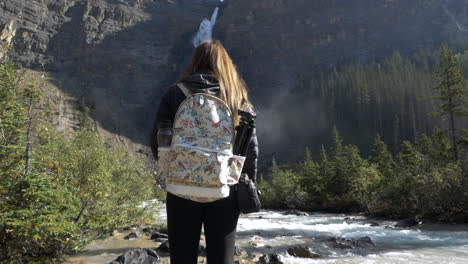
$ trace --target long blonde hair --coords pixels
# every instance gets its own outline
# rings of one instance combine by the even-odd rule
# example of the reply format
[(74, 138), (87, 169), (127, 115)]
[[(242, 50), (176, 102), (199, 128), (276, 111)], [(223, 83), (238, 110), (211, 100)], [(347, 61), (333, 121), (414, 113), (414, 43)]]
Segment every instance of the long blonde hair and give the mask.
[(247, 88), (244, 81), (241, 77), (226, 50), (219, 40), (210, 40), (202, 43), (195, 48), (191, 62), (187, 69), (182, 76), (181, 80), (196, 72), (201, 72), (206, 71), (211, 73), (218, 79), (220, 86), (220, 97), (229, 107), (233, 115), (234, 123), (238, 126), (240, 118), (237, 111), (240, 109), (254, 110), (253, 106), (249, 100)]

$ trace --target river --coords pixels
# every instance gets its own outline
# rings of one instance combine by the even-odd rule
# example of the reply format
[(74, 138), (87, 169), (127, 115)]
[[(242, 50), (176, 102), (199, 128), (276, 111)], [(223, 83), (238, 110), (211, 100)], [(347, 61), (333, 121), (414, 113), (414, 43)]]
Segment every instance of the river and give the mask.
[[(251, 238), (255, 235), (262, 237), (264, 245), (268, 245), (273, 248), (254, 248), (265, 253), (278, 252), (284, 255), (286, 263), (433, 263), (468, 263), (468, 227), (464, 225), (436, 224), (423, 224), (416, 228), (397, 229), (392, 227), (396, 222), (370, 219), (360, 215), (355, 215), (312, 213), (308, 216), (285, 215), (281, 212), (271, 211), (264, 211), (259, 213), (249, 215), (240, 219), (238, 230), (239, 244), (243, 245), (247, 250), (254, 250)], [(371, 248), (337, 249), (318, 241), (322, 238), (337, 237), (351, 239), (356, 239), (365, 236), (370, 237), (376, 246)], [(290, 257), (284, 251), (293, 245), (308, 245), (323, 256), (318, 259), (301, 259)]]
[[(273, 253), (280, 254), (283, 258), (285, 263), (296, 263), (300, 264), (313, 263), (409, 263), (438, 263), (464, 264), (468, 263), (468, 225), (438, 224), (423, 224), (415, 228), (394, 228), (395, 222), (371, 219), (361, 215), (311, 213), (306, 216), (288, 215), (281, 211), (263, 211), (243, 216), (239, 219), (238, 228), (237, 245), (248, 253), (254, 253), (258, 256)], [(145, 237), (135, 240), (123, 240), (125, 232), (104, 240), (99, 240), (87, 246), (82, 253), (67, 259), (69, 263), (108, 263), (127, 250), (140, 247), (154, 248), (158, 245)], [(376, 246), (366, 247), (338, 248), (327, 242), (331, 237), (349, 241), (368, 236)], [(307, 259), (295, 258), (286, 253), (287, 249), (296, 245), (306, 245), (322, 257), (314, 259)], [(164, 222), (165, 216), (163, 212), (159, 217), (160, 221)]]

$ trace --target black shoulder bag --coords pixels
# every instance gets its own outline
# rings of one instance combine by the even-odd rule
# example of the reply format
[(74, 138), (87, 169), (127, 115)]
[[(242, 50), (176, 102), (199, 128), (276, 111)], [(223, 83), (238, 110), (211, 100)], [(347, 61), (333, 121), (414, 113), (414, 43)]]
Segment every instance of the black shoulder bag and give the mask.
[[(242, 173), (237, 186), (237, 199), (240, 212), (246, 214), (260, 211), (261, 205), (259, 197), (260, 191), (256, 188), (255, 184), (249, 177), (246, 173)], [(240, 119), (239, 126), (236, 127), (236, 136), (234, 146), (234, 155), (246, 156), (248, 149), (249, 144), (255, 128), (255, 122), (256, 114), (240, 110), (239, 110)]]

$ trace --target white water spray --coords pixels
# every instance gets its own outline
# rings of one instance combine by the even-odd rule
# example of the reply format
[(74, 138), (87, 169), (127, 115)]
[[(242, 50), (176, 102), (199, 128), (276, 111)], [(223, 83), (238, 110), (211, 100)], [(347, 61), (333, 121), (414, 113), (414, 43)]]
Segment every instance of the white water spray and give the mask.
[(212, 15), (210, 20), (209, 20), (205, 18), (200, 24), (199, 30), (198, 31), (192, 42), (195, 47), (196, 47), (204, 41), (213, 39), (212, 38), (212, 34), (215, 23), (218, 15), (219, 7), (216, 7)]

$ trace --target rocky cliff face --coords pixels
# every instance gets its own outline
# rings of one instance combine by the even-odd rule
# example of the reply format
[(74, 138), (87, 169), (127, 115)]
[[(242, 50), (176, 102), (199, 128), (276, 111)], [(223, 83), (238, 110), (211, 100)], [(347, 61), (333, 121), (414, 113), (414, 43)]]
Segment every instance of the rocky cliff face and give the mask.
[(5, 58), (7, 56), (8, 52), (11, 47), (13, 38), (16, 34), (16, 24), (13, 20), (8, 23), (0, 26), (0, 60)]
[[(47, 71), (53, 83), (66, 95), (91, 106), (93, 116), (104, 130), (128, 139), (135, 144), (144, 146), (156, 112), (161, 93), (173, 82), (186, 65), (192, 50), (191, 41), (202, 18), (210, 16), (216, 6), (221, 7), (218, 21), (215, 28), (214, 36), (223, 40), (251, 89), (253, 99), (263, 116), (260, 121), (259, 132), (265, 134), (263, 144), (267, 145), (267, 129), (277, 129), (273, 124), (281, 124), (282, 111), (274, 107), (294, 88), (319, 69), (327, 69), (345, 62), (378, 59), (398, 50), (404, 53), (410, 53), (421, 48), (436, 48), (440, 43), (467, 39), (467, 16), (468, 0), (254, 0), (226, 0), (222, 2), (215, 0), (5, 0), (0, 3), (0, 25), (15, 21), (16, 33), (13, 39), (11, 57), (25, 67)], [(302, 106), (292, 106), (298, 113), (303, 112)], [(320, 123), (320, 114), (314, 116)]]

